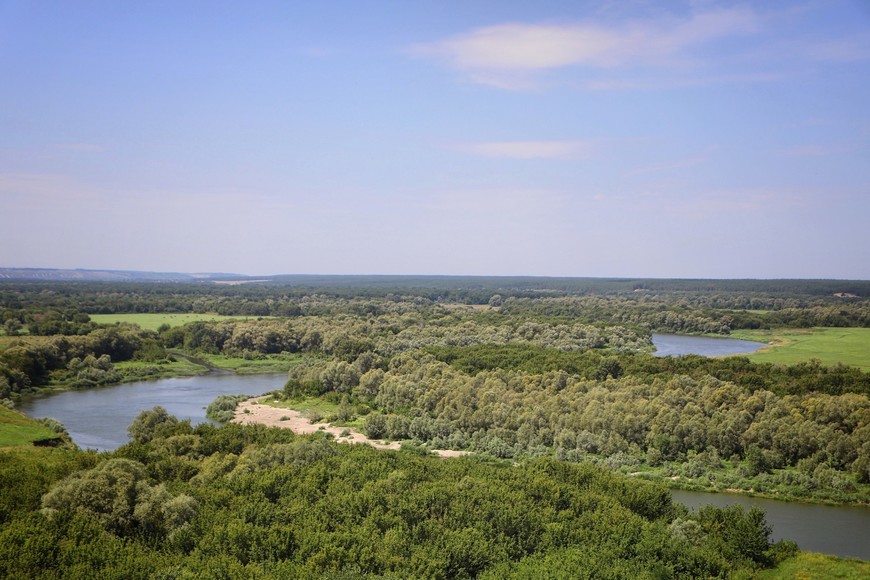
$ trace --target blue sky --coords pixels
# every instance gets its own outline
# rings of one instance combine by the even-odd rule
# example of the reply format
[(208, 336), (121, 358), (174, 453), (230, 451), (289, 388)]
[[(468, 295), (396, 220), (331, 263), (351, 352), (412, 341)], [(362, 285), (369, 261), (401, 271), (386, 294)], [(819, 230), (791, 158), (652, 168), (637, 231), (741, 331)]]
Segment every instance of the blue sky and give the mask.
[(747, 2), (616, 1), (514, 2), (120, 2), (0, 1), (0, 266), (245, 273), (443, 274), (746, 278), (870, 278), (870, 1)]

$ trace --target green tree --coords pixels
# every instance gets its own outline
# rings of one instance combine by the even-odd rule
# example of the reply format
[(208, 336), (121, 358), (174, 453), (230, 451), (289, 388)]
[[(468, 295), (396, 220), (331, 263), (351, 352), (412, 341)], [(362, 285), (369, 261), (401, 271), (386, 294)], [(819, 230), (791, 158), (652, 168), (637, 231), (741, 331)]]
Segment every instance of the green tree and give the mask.
[(167, 412), (162, 406), (156, 406), (150, 410), (142, 411), (128, 428), (128, 433), (136, 443), (146, 443), (157, 437), (166, 434), (179, 424), (178, 420)]

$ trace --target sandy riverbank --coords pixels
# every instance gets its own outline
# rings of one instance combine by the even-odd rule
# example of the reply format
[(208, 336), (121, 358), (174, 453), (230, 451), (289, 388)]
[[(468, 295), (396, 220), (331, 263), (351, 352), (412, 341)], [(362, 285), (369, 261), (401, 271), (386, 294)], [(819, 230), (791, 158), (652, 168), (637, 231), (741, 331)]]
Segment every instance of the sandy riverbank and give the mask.
[[(370, 439), (365, 435), (351, 428), (334, 426), (327, 423), (319, 423), (313, 424), (298, 411), (290, 409), (274, 407), (261, 403), (262, 397), (256, 397), (242, 402), (237, 406), (233, 422), (244, 424), (261, 424), (272, 427), (287, 428), (298, 434), (310, 434), (320, 431), (331, 433), (337, 442), (355, 444), (367, 444), (377, 449), (388, 450), (396, 450), (400, 448), (400, 441), (388, 442)], [(433, 450), (436, 454), (442, 457), (455, 457), (470, 454), (466, 451), (445, 450)]]

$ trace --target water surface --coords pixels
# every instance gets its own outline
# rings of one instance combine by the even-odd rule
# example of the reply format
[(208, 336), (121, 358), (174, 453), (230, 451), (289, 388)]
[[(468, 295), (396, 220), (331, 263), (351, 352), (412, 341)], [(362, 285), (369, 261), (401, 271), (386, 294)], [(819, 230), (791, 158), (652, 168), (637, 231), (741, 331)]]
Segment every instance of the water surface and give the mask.
[(758, 507), (765, 510), (767, 523), (773, 528), (771, 536), (773, 540), (787, 539), (795, 541), (801, 550), (870, 560), (870, 508), (851, 506), (833, 506), (774, 500), (724, 493), (712, 493), (672, 490), (672, 496), (675, 501), (696, 509), (707, 504), (722, 507), (737, 504), (745, 508)]
[(206, 407), (218, 396), (224, 394), (240, 394), (259, 395), (282, 387), (286, 379), (286, 373), (251, 375), (220, 374), (139, 382), (85, 390), (59, 392), (20, 400), (16, 408), (30, 417), (53, 417), (64, 424), (74, 442), (83, 449), (112, 450), (128, 442), (127, 428), (141, 411), (160, 405), (180, 420), (189, 419), (194, 424), (208, 421), (205, 416)]
[(768, 345), (764, 343), (728, 338), (664, 334), (654, 333), (651, 340), (656, 348), (654, 356), (679, 356), (691, 354), (706, 356), (721, 356), (750, 353)]
[[(229, 374), (147, 381), (88, 390), (59, 392), (19, 401), (18, 409), (32, 417), (52, 417), (64, 423), (74, 441), (83, 449), (112, 450), (130, 441), (126, 429), (140, 411), (160, 405), (180, 419), (190, 419), (193, 424), (205, 422), (205, 409), (219, 394), (244, 394), (257, 395), (283, 387), (286, 377), (284, 373), (263, 375), (240, 376)], [(737, 495), (682, 491), (674, 490), (674, 500), (694, 508), (708, 504), (723, 506), (737, 503), (747, 507), (756, 506), (766, 509), (768, 522), (773, 528), (773, 539), (792, 539), (804, 550), (870, 560), (870, 509), (858, 507), (838, 507), (760, 499)]]

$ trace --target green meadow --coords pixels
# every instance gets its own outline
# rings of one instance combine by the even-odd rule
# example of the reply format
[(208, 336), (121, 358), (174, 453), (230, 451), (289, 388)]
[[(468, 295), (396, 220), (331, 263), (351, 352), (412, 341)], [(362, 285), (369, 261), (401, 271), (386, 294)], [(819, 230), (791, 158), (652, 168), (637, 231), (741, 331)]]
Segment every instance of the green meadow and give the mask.
[(180, 326), (192, 322), (204, 322), (228, 320), (254, 320), (267, 317), (245, 316), (231, 316), (215, 314), (191, 313), (136, 313), (134, 314), (90, 314), (89, 316), (92, 321), (99, 324), (106, 324), (125, 323), (134, 324), (146, 330), (157, 330), (161, 325)]
[(855, 366), (866, 372), (870, 372), (870, 328), (849, 328), (818, 327), (807, 329), (737, 330), (730, 335), (734, 338), (771, 343), (770, 346), (747, 356), (753, 362), (765, 362), (791, 364), (815, 358), (827, 365), (840, 363)]
[(7, 447), (27, 444), (36, 441), (53, 438), (57, 436), (51, 429), (13, 410), (0, 406), (0, 447)]
[(833, 556), (807, 552), (800, 552), (796, 556), (789, 558), (782, 562), (775, 568), (758, 572), (755, 577), (759, 580), (776, 579), (804, 579), (808, 580), (837, 579), (856, 580), (870, 578), (870, 563), (861, 560), (840, 558)]

